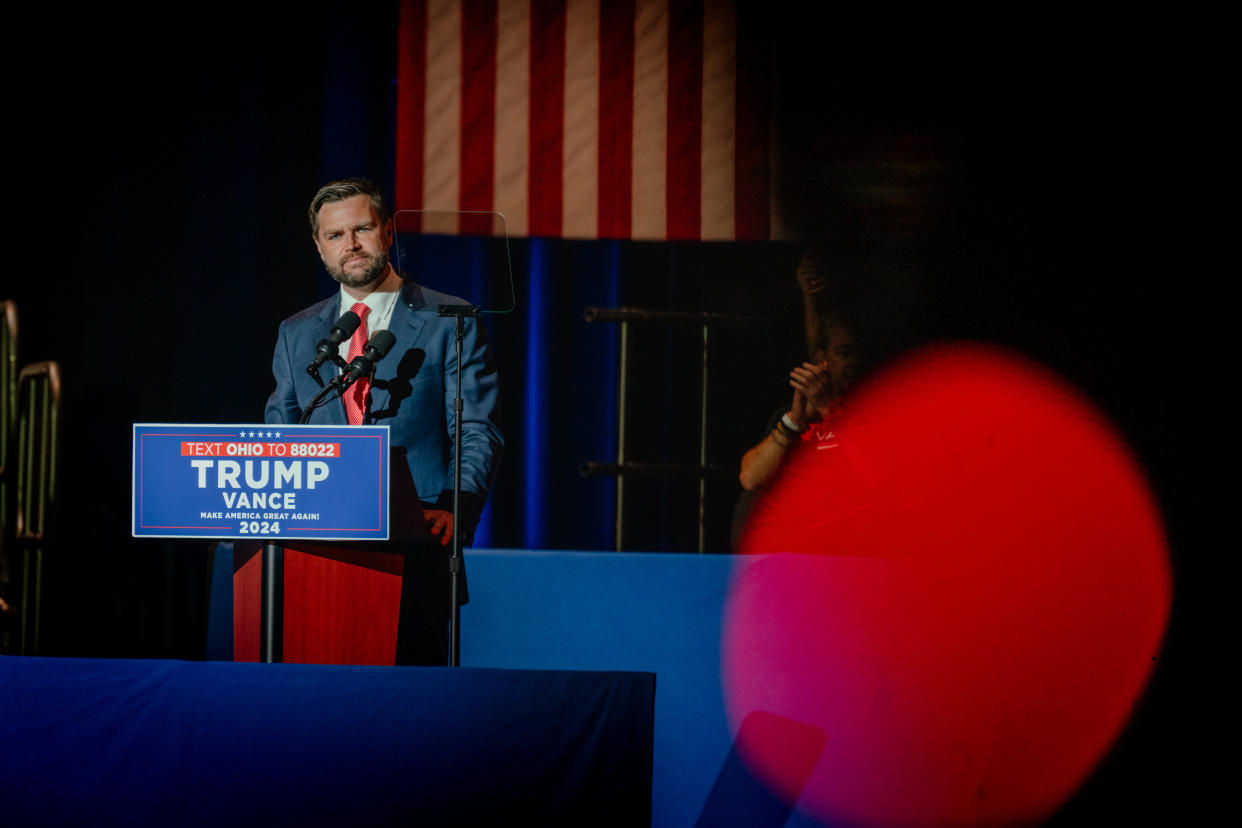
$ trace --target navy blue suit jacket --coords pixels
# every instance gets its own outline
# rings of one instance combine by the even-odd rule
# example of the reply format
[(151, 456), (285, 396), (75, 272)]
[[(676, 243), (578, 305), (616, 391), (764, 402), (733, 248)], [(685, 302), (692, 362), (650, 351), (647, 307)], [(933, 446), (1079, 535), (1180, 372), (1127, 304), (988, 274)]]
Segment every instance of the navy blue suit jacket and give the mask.
[[(466, 304), (463, 300), (436, 292), (406, 280), (394, 307), (388, 328), (397, 340), (393, 349), (377, 364), (371, 388), (370, 423), (390, 426), (391, 446), (403, 450), (420, 500), (450, 510), (453, 484), (453, 440), (456, 355), (454, 319), (437, 316), (440, 304)], [(488, 492), (502, 453), (498, 380), (484, 329), (476, 319), (466, 319), (462, 355), (462, 452), (463, 530), (479, 516), (466, 514), (468, 501), (477, 513)], [(305, 406), (321, 390), (304, 368), (314, 359), (316, 343), (327, 336), (340, 314), (339, 292), (281, 322), (273, 359), (276, 388), (266, 403), (266, 423), (298, 424)], [(312, 412), (310, 423), (347, 425), (343, 402), (337, 398)], [(339, 370), (329, 362), (320, 369), (325, 381)]]

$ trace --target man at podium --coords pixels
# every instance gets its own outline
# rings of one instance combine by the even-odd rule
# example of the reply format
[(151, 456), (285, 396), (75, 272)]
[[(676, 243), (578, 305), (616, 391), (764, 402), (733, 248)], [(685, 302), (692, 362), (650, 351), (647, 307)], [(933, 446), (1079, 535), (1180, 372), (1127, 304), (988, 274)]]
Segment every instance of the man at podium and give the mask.
[[(340, 398), (313, 410), (309, 423), (389, 425), (394, 452), (392, 526), (427, 524), (423, 539), (407, 540), (397, 651), (397, 664), (446, 664), (449, 613), (447, 548), (454, 528), (461, 532), (463, 544), (471, 539), (501, 456), (503, 441), (500, 429), (498, 378), (484, 329), (474, 317), (465, 320), (461, 373), (462, 484), (459, 527), (452, 526), (456, 364), (455, 319), (438, 315), (440, 305), (465, 305), (466, 301), (434, 291), (398, 274), (388, 259), (395, 232), (383, 194), (367, 179), (335, 180), (321, 187), (310, 204), (309, 217), (314, 244), (329, 274), (341, 285), (337, 293), (281, 322), (273, 359), (276, 387), (267, 402), (264, 421), (275, 424), (299, 423), (304, 409), (321, 389), (307, 370), (319, 345), (348, 312), (359, 318), (357, 328), (339, 342), (339, 355), (347, 363), (365, 352), (366, 345), (381, 329), (391, 332), (396, 342), (376, 364), (372, 375), (358, 380)], [(402, 455), (416, 491), (400, 504), (397, 460)], [(330, 360), (319, 368), (327, 379), (337, 371)]]

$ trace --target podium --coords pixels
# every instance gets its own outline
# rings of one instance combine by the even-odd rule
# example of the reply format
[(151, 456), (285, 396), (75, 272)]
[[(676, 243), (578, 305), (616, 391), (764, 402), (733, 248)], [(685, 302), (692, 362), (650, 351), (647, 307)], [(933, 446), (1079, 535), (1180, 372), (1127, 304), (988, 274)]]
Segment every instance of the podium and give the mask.
[[(234, 652), (236, 661), (274, 660), (318, 664), (391, 665), (396, 662), (404, 583), (406, 614), (447, 618), (450, 602), (447, 581), (441, 594), (432, 594), (441, 573), (447, 576), (448, 553), (428, 531), (403, 449), (390, 447), (388, 426), (322, 426), (134, 424), (133, 533), (136, 537), (198, 537), (234, 540)], [(267, 631), (263, 617), (266, 596), (275, 623)], [(271, 556), (261, 550), (267, 544), (278, 550)]]
[[(394, 665), (405, 558), (404, 550), (360, 548), (361, 544), (340, 545), (306, 542), (283, 549), (283, 575), (277, 611), (281, 612), (279, 660), (288, 663), (367, 665)], [(236, 543), (233, 579), (234, 661), (259, 662), (261, 646), (262, 556), (260, 543)], [(383, 547), (400, 544), (392, 541), (367, 545)]]
[[(393, 666), (396, 660), (402, 593), (406, 578), (427, 578), (431, 568), (407, 565), (409, 554), (435, 558), (441, 551), (438, 537), (429, 534), (422, 519), (421, 505), (404, 459), (399, 449), (390, 459), (390, 510), (388, 522), (392, 536), (389, 540), (343, 542), (290, 542), (283, 545), (277, 570), (272, 611), (278, 613), (274, 660), (287, 663)], [(233, 584), (234, 602), (234, 662), (262, 661), (264, 573), (262, 543), (235, 543)], [(448, 594), (445, 589), (434, 594), (447, 605)], [(407, 611), (415, 603), (407, 596)]]

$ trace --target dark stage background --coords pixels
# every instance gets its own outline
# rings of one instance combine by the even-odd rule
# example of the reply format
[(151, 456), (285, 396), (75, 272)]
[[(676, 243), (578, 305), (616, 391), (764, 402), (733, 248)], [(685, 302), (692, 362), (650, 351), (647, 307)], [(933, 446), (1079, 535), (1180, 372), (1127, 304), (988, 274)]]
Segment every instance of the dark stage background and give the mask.
[[(1220, 657), (1223, 585), (1237, 572), (1207, 540), (1201, 478), (1209, 437), (1189, 404), (1211, 385), (1198, 341), (1211, 282), (1182, 255), (1192, 199), (1181, 183), (1193, 125), (1157, 30), (1126, 38), (1104, 25), (1002, 27), (967, 38), (949, 21), (861, 26), (824, 15), (767, 22), (773, 46), (773, 110), (784, 172), (779, 192), (797, 230), (831, 243), (840, 291), (856, 305), (875, 363), (932, 339), (971, 338), (1005, 345), (1046, 364), (1080, 387), (1116, 422), (1150, 475), (1170, 532), (1176, 592), (1169, 642), (1138, 716), (1118, 749), (1062, 818), (1066, 822), (1120, 813), (1174, 816), (1213, 792), (1208, 666)], [(355, 15), (298, 4), (281, 16), (232, 8), (137, 16), (99, 12), (35, 15), (16, 27), (26, 44), (3, 58), (10, 80), (8, 225), (12, 230), (3, 294), (20, 305), (20, 361), (59, 360), (66, 388), (60, 546), (47, 583), (45, 651), (52, 655), (202, 658), (210, 553), (208, 547), (129, 538), (129, 462), (131, 422), (256, 422), (271, 386), (270, 355), (278, 322), (333, 290), (307, 236), (305, 206), (322, 180), (359, 173), (392, 187), (396, 4), (365, 5)], [(484, 540), (493, 547), (609, 548), (612, 484), (578, 477), (579, 463), (610, 459), (615, 448), (615, 330), (581, 321), (589, 304), (756, 313), (776, 321), (719, 336), (712, 390), (712, 461), (733, 466), (787, 394), (784, 373), (801, 355), (796, 245), (513, 241), (519, 309), (489, 322), (502, 375), (507, 445)], [(694, 345), (657, 331), (637, 345), (635, 458), (691, 460), (697, 407)], [(648, 484), (634, 492), (633, 550), (694, 549), (694, 493), (688, 484)], [(532, 260), (554, 321), (545, 360), (549, 398), (533, 409), (525, 398)], [(723, 478), (712, 486), (710, 550), (724, 552), (736, 481)], [(524, 493), (534, 485), (543, 499), (532, 508)]]

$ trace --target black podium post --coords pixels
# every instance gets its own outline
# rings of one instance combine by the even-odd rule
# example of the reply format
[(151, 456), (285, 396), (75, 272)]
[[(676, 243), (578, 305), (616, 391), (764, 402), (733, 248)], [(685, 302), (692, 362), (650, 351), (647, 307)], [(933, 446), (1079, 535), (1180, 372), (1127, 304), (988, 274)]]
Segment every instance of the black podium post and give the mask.
[(260, 619), (261, 627), (259, 660), (264, 663), (277, 663), (282, 661), (283, 625), (283, 547), (275, 541), (265, 540), (262, 549), (262, 579), (260, 605)]

